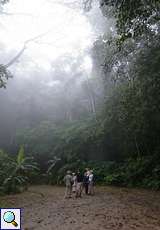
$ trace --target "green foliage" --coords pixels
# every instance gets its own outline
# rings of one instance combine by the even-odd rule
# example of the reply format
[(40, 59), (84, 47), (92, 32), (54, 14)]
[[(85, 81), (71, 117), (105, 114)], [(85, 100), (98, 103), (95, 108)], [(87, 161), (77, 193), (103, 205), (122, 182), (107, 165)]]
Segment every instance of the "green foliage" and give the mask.
[(18, 153), (17, 158), (17, 162), (19, 165), (23, 162), (24, 158), (24, 148), (25, 147), (21, 146)]
[(11, 193), (23, 191), (25, 188), (26, 190), (28, 185), (29, 179), (30, 177), (35, 170), (38, 170), (37, 164), (34, 161), (32, 157), (25, 157), (24, 150), (24, 149), (25, 148), (21, 147), (18, 153), (16, 158), (14, 158), (10, 156), (2, 151), (0, 153), (0, 169), (1, 167), (0, 173), (1, 177), (0, 178), (1, 187), (1, 191), (7, 193)]
[(156, 189), (160, 189), (160, 182), (158, 172), (159, 174), (159, 164), (158, 162), (156, 163), (154, 158), (155, 156), (151, 157), (145, 157), (131, 158), (125, 161), (124, 163), (118, 164), (116, 170), (112, 173), (108, 175), (106, 175), (105, 180), (108, 185), (120, 185), (132, 187), (140, 187)]
[(101, 3), (101, 7), (103, 8), (106, 4), (112, 12), (116, 18), (117, 22), (117, 26), (119, 34), (121, 34), (121, 39), (125, 40), (126, 38), (131, 37), (131, 36), (136, 37), (143, 34), (145, 32), (150, 30), (150, 25), (155, 25), (158, 21), (159, 23), (160, 1), (158, 0), (144, 0), (146, 1), (140, 0), (118, 0), (120, 1), (112, 0), (104, 0), (100, 1)]
[(48, 184), (56, 184), (58, 182), (57, 179), (57, 174), (56, 170), (57, 172), (57, 167), (56, 167), (58, 162), (62, 160), (61, 159), (56, 157), (55, 155), (54, 159), (49, 160), (48, 162), (48, 166), (46, 174), (44, 174), (46, 180), (44, 181), (47, 181)]
[(0, 88), (5, 88), (7, 83), (7, 80), (12, 77), (11, 73), (9, 72), (5, 66), (0, 64)]
[(64, 176), (68, 170), (75, 172), (79, 169), (82, 173), (87, 168), (93, 169), (95, 178), (95, 183), (101, 185), (112, 185), (116, 186), (135, 187), (139, 187), (155, 189), (160, 189), (160, 165), (158, 161), (156, 161), (156, 155), (152, 157), (143, 157), (131, 158), (127, 159), (123, 162), (104, 161), (102, 162), (90, 161), (86, 162), (79, 160), (72, 162), (68, 162), (63, 160), (62, 164), (56, 165), (59, 167), (55, 167), (55, 170), (50, 173), (48, 179), (48, 184), (59, 184), (59, 185), (63, 184), (63, 180)]
[(115, 174), (108, 175), (105, 177), (105, 181), (107, 185), (112, 185), (116, 186), (121, 185), (122, 187), (123, 183), (122, 184), (123, 181), (121, 173), (113, 173)]

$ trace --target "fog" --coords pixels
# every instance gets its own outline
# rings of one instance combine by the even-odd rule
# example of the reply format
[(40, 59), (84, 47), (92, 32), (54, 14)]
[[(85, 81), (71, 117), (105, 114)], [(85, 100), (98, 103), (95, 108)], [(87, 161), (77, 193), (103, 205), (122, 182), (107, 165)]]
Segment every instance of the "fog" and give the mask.
[(8, 81), (6, 89), (0, 89), (0, 147), (3, 147), (7, 143), (11, 144), (17, 131), (22, 128), (37, 126), (40, 122), (49, 120), (57, 124), (68, 122), (84, 118), (95, 113), (96, 108), (103, 100), (103, 86), (98, 78), (92, 55), (92, 48), (95, 41), (105, 33), (110, 33), (112, 24), (112, 21), (103, 16), (99, 6), (98, 1), (95, 1), (90, 11), (84, 11), (82, 1), (56, 0), (13, 0), (4, 6), (3, 11), (0, 16), (0, 63), (5, 65), (11, 62), (14, 57), (21, 52), (18, 58), (9, 66), (9, 70), (14, 77)]

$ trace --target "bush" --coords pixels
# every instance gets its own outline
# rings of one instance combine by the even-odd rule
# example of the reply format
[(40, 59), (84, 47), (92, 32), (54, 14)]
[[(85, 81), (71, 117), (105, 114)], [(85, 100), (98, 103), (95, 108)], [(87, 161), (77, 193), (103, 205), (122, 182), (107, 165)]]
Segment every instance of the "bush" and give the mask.
[(1, 190), (2, 194), (3, 192), (8, 194), (11, 193), (15, 193), (25, 191), (23, 190), (27, 189), (29, 181), (29, 178), (34, 171), (38, 170), (37, 164), (34, 162), (33, 157), (25, 157), (24, 149), (22, 145), (16, 157), (11, 157), (7, 154), (2, 151), (0, 153), (0, 180), (2, 187), (1, 185)]

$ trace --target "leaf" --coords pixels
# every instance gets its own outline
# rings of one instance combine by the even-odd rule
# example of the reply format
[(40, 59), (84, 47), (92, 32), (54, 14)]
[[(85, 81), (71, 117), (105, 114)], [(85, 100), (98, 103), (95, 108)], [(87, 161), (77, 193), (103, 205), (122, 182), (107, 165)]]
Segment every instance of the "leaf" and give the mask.
[(24, 153), (24, 148), (25, 147), (21, 146), (19, 151), (18, 154), (17, 158), (17, 162), (19, 165), (23, 162), (25, 158)]

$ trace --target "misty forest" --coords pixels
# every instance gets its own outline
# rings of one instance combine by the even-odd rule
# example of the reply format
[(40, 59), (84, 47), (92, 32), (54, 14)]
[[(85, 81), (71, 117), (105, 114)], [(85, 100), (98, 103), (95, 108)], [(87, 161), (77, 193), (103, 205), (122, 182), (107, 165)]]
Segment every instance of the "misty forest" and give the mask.
[[(132, 229), (143, 230), (160, 230), (160, 92), (160, 0), (0, 0), (0, 207), (20, 207), (24, 208), (23, 224), (25, 229), (68, 230), (106, 230)], [(63, 180), (67, 171), (75, 172), (79, 170), (83, 173), (87, 167), (93, 170), (95, 185), (95, 193), (94, 197), (82, 195), (82, 199), (63, 200), (65, 189)]]

